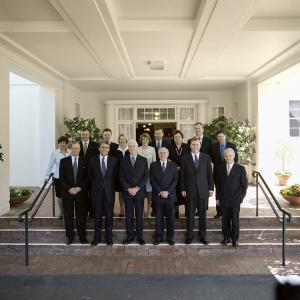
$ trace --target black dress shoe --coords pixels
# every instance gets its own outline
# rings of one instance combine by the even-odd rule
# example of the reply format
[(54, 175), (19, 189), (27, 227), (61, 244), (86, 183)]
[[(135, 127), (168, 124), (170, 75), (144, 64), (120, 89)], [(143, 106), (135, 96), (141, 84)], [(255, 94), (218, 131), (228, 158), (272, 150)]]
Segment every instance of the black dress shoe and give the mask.
[(173, 245), (175, 244), (174, 240), (167, 240), (167, 243), (172, 246)]
[(233, 242), (232, 245), (233, 247), (237, 247), (239, 245), (238, 242)]
[(220, 244), (225, 246), (231, 242), (228, 240), (222, 240)]
[(100, 242), (101, 244), (101, 240), (97, 240), (93, 239), (91, 243), (91, 246), (97, 246)]
[(214, 217), (215, 219), (219, 219), (221, 216), (218, 214), (217, 213)]
[(186, 239), (185, 243), (187, 244), (191, 244), (192, 243), (192, 239)]
[(208, 241), (204, 239), (200, 239), (199, 242), (205, 245), (208, 245), (210, 243)]
[(162, 241), (155, 240), (153, 244), (155, 245), (159, 245)]
[(119, 216), (120, 217), (124, 217), (124, 214), (120, 213)]
[(175, 217), (177, 219), (179, 219), (179, 212), (175, 212), (174, 218)]
[(145, 245), (145, 243), (144, 239), (140, 238), (142, 239), (138, 239), (137, 241), (139, 244), (140, 245)]
[(107, 240), (106, 243), (108, 246), (111, 245), (113, 245), (113, 241), (111, 240)]
[(129, 244), (133, 241), (135, 240), (132, 238), (128, 238), (126, 239), (121, 243), (124, 244)]
[(66, 245), (69, 245), (73, 243), (73, 239), (71, 239), (67, 238), (66, 241)]

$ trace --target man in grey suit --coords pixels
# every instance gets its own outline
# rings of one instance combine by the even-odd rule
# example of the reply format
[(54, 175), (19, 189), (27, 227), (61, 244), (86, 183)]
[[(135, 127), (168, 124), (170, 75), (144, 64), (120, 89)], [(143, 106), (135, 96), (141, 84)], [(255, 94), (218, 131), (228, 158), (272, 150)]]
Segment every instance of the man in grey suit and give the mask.
[(213, 196), (214, 184), (212, 173), (212, 169), (210, 157), (204, 153), (200, 153), (200, 143), (198, 138), (192, 138), (190, 144), (191, 152), (186, 154), (185, 155), (182, 160), (180, 178), (181, 195), (186, 198), (187, 216), (187, 229), (186, 244), (191, 244), (193, 240), (193, 234), (195, 210), (197, 208), (199, 215), (199, 242), (206, 245), (208, 244), (206, 237), (206, 211), (208, 208), (208, 197)]

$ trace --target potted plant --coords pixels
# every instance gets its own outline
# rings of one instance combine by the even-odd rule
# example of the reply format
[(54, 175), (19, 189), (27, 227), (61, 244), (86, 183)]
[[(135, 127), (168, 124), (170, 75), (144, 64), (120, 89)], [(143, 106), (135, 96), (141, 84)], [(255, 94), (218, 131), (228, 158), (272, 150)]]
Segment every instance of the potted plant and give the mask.
[(300, 184), (295, 184), (281, 190), (280, 193), (283, 198), (288, 201), (292, 204), (296, 204), (300, 205)]
[(290, 171), (286, 169), (287, 162), (291, 160), (292, 158), (293, 152), (293, 148), (289, 142), (284, 140), (279, 143), (281, 145), (277, 148), (276, 155), (280, 160), (281, 168), (282, 169), (276, 170), (275, 175), (278, 179), (278, 185), (281, 186), (286, 186), (288, 181), (288, 180), (291, 176), (292, 175)]
[(33, 191), (30, 190), (25, 188), (17, 187), (15, 188), (10, 188), (10, 206), (17, 206), (24, 202), (25, 201), (31, 196)]

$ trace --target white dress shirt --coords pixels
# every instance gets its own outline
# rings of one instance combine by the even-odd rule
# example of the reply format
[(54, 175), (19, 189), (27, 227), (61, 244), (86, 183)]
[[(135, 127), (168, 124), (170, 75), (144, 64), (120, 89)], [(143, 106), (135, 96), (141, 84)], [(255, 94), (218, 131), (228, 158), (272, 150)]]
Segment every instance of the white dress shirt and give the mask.
[(65, 157), (70, 156), (71, 152), (70, 148), (66, 150), (66, 154), (64, 155), (60, 149), (58, 148), (52, 152), (50, 158), (50, 159), (46, 172), (45, 176), (48, 180), (48, 178), (53, 171), (54, 168), (54, 178), (58, 179), (59, 177), (59, 172), (60, 160)]
[(125, 155), (125, 153), (128, 149), (128, 147), (127, 144), (125, 149), (123, 149), (119, 146), (117, 150), (122, 152), (123, 158)]
[(106, 169), (107, 171), (107, 160), (108, 156), (106, 155), (107, 156), (102, 156), (100, 153), (100, 168), (102, 171), (102, 160), (104, 157), (104, 161)]

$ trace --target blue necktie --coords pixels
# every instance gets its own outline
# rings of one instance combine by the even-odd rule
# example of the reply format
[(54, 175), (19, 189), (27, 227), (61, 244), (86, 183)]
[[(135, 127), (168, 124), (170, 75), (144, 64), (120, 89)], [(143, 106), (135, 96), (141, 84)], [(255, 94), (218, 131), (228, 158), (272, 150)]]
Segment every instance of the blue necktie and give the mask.
[(101, 168), (103, 179), (105, 177), (106, 171), (105, 159), (103, 156), (102, 161)]
[(224, 156), (225, 144), (221, 144), (220, 147), (220, 153), (222, 160), (224, 160)]

